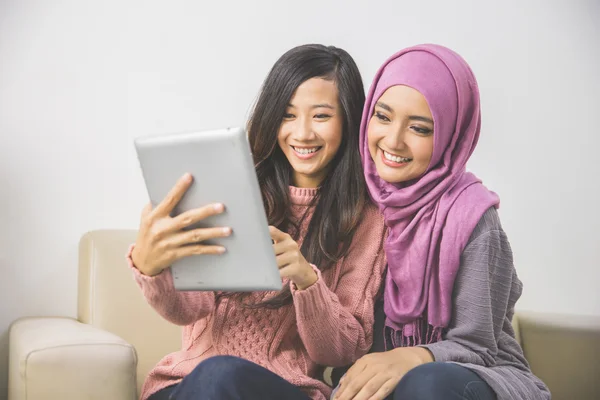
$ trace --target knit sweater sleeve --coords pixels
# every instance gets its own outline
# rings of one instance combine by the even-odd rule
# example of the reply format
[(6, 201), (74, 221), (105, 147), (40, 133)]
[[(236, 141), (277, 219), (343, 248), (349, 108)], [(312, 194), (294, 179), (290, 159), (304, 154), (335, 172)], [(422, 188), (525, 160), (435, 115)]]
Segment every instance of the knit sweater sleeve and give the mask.
[[(496, 210), (489, 210), (481, 219), (462, 255), (461, 263), (454, 287), (453, 312), (450, 326), (444, 334), (442, 341), (424, 346), (431, 351), (436, 361), (452, 361), (489, 367), (494, 366), (498, 352), (498, 343), (504, 330), (509, 330), (513, 337), (514, 345), (517, 346), (510, 324), (515, 304), (522, 291), (522, 285), (517, 277), (513, 264), (512, 252), (506, 235), (500, 226)], [(526, 365), (524, 357), (519, 364)], [(523, 354), (519, 350), (516, 354)]]
[(349, 252), (343, 260), (329, 276), (334, 276), (330, 283), (326, 281), (317, 269), (318, 278), (317, 282), (305, 290), (296, 290), (292, 285), (292, 290), (299, 333), (311, 359), (318, 364), (336, 367), (350, 364), (368, 352), (373, 340), (374, 303), (381, 285), (386, 264), (383, 246), (385, 231), (383, 220), (374, 207), (369, 207), (354, 236)]
[(131, 245), (126, 257), (130, 269), (147, 302), (158, 314), (171, 323), (182, 326), (188, 325), (210, 314), (215, 306), (215, 297), (214, 292), (189, 291), (179, 291), (174, 288), (171, 268), (167, 268), (157, 275), (152, 277), (144, 275), (136, 268), (131, 257), (134, 245)]

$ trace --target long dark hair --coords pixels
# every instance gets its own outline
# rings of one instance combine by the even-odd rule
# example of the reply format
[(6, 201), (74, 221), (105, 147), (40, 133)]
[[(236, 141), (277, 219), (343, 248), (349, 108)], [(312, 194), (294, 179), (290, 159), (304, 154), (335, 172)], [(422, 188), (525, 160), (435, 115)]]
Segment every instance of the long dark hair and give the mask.
[[(323, 271), (329, 269), (347, 252), (367, 199), (367, 195), (359, 152), (359, 130), (362, 111), (365, 99), (363, 83), (357, 65), (347, 52), (339, 48), (314, 44), (297, 46), (283, 54), (274, 65), (264, 82), (248, 123), (248, 135), (269, 224), (289, 233), (298, 241), (298, 225), (289, 219), (291, 204), (289, 190), (292, 177), (292, 168), (278, 144), (277, 136), (289, 102), (297, 88), (307, 80), (317, 77), (333, 81), (336, 85), (343, 116), (343, 129), (341, 145), (330, 165), (328, 174), (323, 181), (313, 202), (315, 209), (300, 251), (305, 258)], [(287, 285), (278, 294), (262, 302), (251, 306), (277, 308), (292, 302), (290, 289)]]

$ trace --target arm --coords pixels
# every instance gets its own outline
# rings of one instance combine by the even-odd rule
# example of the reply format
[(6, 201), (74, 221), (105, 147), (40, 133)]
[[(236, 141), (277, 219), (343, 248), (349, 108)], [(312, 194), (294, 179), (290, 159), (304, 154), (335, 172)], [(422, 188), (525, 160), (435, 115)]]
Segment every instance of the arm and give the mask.
[[(436, 361), (452, 361), (493, 367), (498, 351), (498, 339), (512, 310), (511, 308), (521, 292), (522, 286), (515, 273), (510, 245), (505, 233), (501, 229), (487, 230), (471, 240), (463, 252), (459, 272), (455, 283), (452, 320), (443, 340), (433, 344), (421, 346), (430, 350)], [(515, 298), (511, 300), (511, 291)]]
[(228, 237), (231, 233), (231, 227), (185, 229), (188, 227), (208, 217), (222, 213), (225, 209), (223, 204), (211, 204), (184, 212), (175, 217), (171, 217), (175, 207), (181, 200), (193, 181), (192, 175), (185, 173), (163, 200), (155, 208), (150, 203), (143, 209), (136, 243), (130, 247), (126, 257), (135, 279), (148, 303), (165, 319), (177, 325), (188, 325), (208, 315), (214, 309), (215, 295), (210, 292), (183, 292), (175, 290), (172, 275), (169, 266), (179, 259), (193, 255), (221, 254), (226, 250), (222, 246), (205, 244), (204, 241), (220, 237)]
[[(421, 364), (434, 361), (442, 362), (451, 361), (489, 366), (494, 364), (498, 350), (497, 338), (502, 329), (509, 307), (510, 294), (520, 294), (520, 283), (516, 277), (512, 262), (512, 252), (506, 236), (499, 225), (487, 226), (485, 217), (474, 233), (462, 254), (460, 268), (454, 285), (452, 309), (453, 313), (449, 328), (443, 335), (443, 340), (432, 344), (413, 347), (401, 347), (385, 352), (369, 354), (358, 361), (347, 373), (343, 379), (336, 400), (350, 400), (359, 392), (374, 399), (386, 398), (404, 375)], [(497, 215), (490, 213), (489, 218), (497, 220)]]
[(370, 207), (365, 214), (365, 219), (356, 232), (349, 252), (340, 265), (335, 266), (333, 271), (329, 271), (334, 277), (329, 287), (320, 272), (315, 268), (318, 277), (316, 283), (304, 290), (297, 290), (292, 284), (292, 290), (299, 333), (311, 359), (320, 364), (334, 367), (348, 365), (366, 353), (370, 349), (373, 339), (374, 303), (380, 287), (386, 264), (383, 246), (385, 227), (376, 209)]
[(188, 325), (210, 314), (214, 308), (215, 304), (215, 297), (214, 292), (192, 292), (178, 291), (174, 288), (172, 275), (170, 267), (164, 270), (159, 274), (154, 276), (148, 276), (141, 273), (135, 266), (132, 260), (131, 254), (135, 245), (131, 245), (127, 254), (127, 260), (136, 282), (140, 288), (147, 302), (165, 319), (174, 324), (183, 326)]

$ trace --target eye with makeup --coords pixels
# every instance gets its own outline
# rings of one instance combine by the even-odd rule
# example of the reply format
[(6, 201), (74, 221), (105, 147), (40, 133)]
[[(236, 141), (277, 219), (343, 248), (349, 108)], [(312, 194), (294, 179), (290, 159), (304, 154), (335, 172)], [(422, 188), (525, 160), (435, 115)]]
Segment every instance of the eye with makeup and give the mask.
[(429, 128), (412, 125), (410, 128), (411, 129), (418, 134), (422, 136), (428, 136), (432, 134), (433, 132), (433, 130)]
[(391, 121), (387, 116), (382, 113), (378, 111), (375, 111), (374, 115), (379, 121), (384, 122), (389, 122)]
[(295, 115), (290, 113), (285, 113), (283, 117), (283, 119), (288, 120), (295, 118)]

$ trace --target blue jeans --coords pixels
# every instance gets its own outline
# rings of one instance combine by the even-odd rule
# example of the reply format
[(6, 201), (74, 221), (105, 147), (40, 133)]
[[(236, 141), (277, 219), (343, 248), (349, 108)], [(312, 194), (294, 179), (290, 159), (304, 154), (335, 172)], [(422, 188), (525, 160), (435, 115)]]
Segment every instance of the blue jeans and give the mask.
[(203, 361), (188, 375), (178, 384), (161, 390), (151, 395), (148, 400), (272, 400), (310, 400), (309, 396), (292, 384), (274, 373), (256, 364), (240, 358), (229, 356), (216, 356)]
[(496, 400), (496, 396), (493, 390), (475, 373), (464, 367), (452, 363), (434, 362), (424, 364), (409, 371), (400, 381), (394, 391), (386, 400)]

